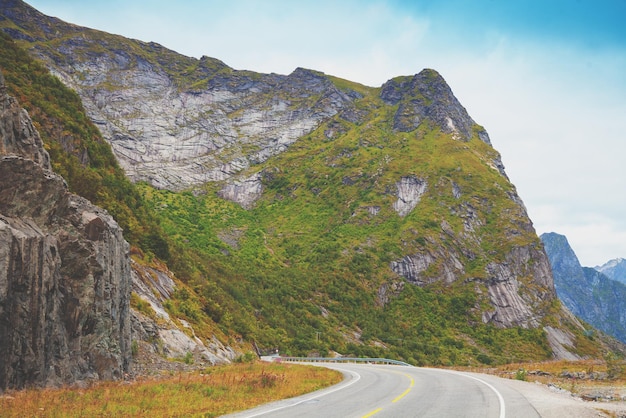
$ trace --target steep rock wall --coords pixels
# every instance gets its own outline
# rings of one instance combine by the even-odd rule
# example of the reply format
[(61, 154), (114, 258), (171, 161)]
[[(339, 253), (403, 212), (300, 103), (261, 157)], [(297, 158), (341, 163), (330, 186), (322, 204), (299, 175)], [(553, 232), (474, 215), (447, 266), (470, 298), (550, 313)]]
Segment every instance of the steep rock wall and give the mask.
[(200, 69), (208, 79), (202, 88), (181, 88), (163, 68), (122, 48), (108, 51), (93, 60), (81, 61), (70, 58), (82, 56), (93, 45), (85, 45), (78, 37), (64, 42), (63, 49), (69, 60), (53, 64), (53, 72), (80, 94), (87, 112), (111, 145), (120, 163), (133, 181), (147, 181), (156, 187), (177, 190), (211, 181), (227, 180), (253, 165), (260, 163), (283, 151), (291, 144), (349, 105), (352, 99), (345, 93), (335, 88), (327, 78), (314, 71), (299, 69), (287, 76), (273, 74), (265, 75), (237, 72), (222, 64), (217, 76), (213, 69)]
[(2, 150), (0, 160), (0, 296), (0, 388), (19, 388), (29, 385), (47, 385), (72, 384), (85, 380), (121, 378), (130, 366), (130, 318), (129, 313), (130, 277), (129, 248), (118, 225), (106, 212), (80, 197), (69, 193), (63, 179), (49, 170), (49, 157), (26, 112), (20, 108), (14, 99), (7, 96), (4, 80), (0, 78), (0, 127)]
[(361, 115), (352, 102), (361, 95), (349, 89), (339, 89), (322, 73), (297, 67), (290, 75), (266, 74), (234, 70), (215, 58), (203, 57), (199, 59), (183, 56), (154, 43), (131, 40), (63, 22), (45, 15), (19, 1), (10, 1), (1, 14), (17, 24), (2, 29), (12, 37), (30, 42), (46, 40), (54, 44), (51, 49), (41, 45), (34, 46), (32, 52), (44, 61), (52, 72), (80, 95), (87, 113), (111, 145), (120, 164), (133, 181), (145, 181), (161, 189), (180, 190), (212, 181), (228, 181), (246, 169), (282, 152), (298, 139), (314, 130), (323, 122), (338, 114), (345, 120), (357, 122)]

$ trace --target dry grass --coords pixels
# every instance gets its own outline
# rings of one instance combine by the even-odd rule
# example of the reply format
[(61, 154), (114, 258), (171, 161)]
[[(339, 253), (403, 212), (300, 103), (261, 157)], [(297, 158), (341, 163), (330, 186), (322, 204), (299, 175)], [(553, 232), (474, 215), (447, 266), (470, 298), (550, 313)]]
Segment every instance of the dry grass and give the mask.
[(103, 417), (119, 416), (130, 417), (199, 416), (212, 417), (249, 408), (274, 400), (288, 398), (319, 389), (341, 381), (341, 373), (328, 369), (303, 365), (269, 364), (254, 363), (210, 368), (201, 373), (183, 373), (163, 378), (132, 382), (116, 382), (98, 383), (87, 389), (32, 389), (5, 393), (0, 399), (0, 416), (7, 417)]
[(572, 361), (557, 361), (522, 363), (515, 363), (487, 369), (472, 369), (474, 371), (492, 374), (507, 378), (538, 382), (559, 387), (583, 398), (598, 395), (603, 395), (605, 400), (626, 400), (626, 364), (623, 360), (619, 361), (586, 360)]

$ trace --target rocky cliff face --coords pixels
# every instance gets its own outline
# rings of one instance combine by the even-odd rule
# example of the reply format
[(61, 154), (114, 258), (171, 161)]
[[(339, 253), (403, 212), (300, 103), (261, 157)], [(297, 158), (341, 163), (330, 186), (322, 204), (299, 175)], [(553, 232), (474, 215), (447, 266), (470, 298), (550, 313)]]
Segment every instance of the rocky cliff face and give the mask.
[[(198, 61), (184, 57), (194, 69), (194, 77), (202, 78), (199, 84), (182, 87), (185, 82), (168, 72), (168, 62), (155, 62), (137, 51), (172, 54), (158, 45), (139, 43), (132, 45), (110, 41), (105, 37), (86, 41), (82, 32), (62, 40), (58, 48), (63, 54), (62, 58), (52, 62), (52, 57), (42, 54), (62, 81), (80, 93), (87, 112), (109, 142), (128, 176), (135, 181), (146, 181), (158, 188), (178, 190), (208, 182), (226, 180), (284, 150), (299, 138), (309, 133), (323, 121), (349, 107), (355, 93), (338, 90), (326, 77), (313, 71), (298, 69), (288, 76), (272, 74), (264, 75), (232, 70), (221, 62), (206, 57)], [(94, 51), (94, 43), (101, 45)]]
[(78, 196), (69, 193), (63, 179), (50, 171), (49, 157), (27, 114), (6, 92), (4, 80), (0, 78), (0, 249), (0, 376), (0, 388), (19, 388), (28, 385), (56, 385), (94, 379), (110, 379), (121, 378), (130, 365), (130, 313), (129, 309), (130, 277), (129, 248), (116, 222), (104, 211)]
[[(155, 356), (150, 356), (149, 361), (159, 361), (163, 358), (176, 360), (180, 360), (191, 354), (197, 366), (229, 363), (239, 354), (230, 346), (223, 344), (215, 334), (205, 340), (197, 336), (192, 325), (180, 318), (173, 318), (164, 306), (178, 289), (174, 276), (165, 266), (145, 266), (132, 261), (132, 291), (147, 305), (143, 310), (137, 309), (131, 310), (131, 321), (134, 341), (144, 341), (144, 349)], [(158, 366), (154, 364), (142, 363), (141, 358), (136, 358), (134, 370), (139, 374), (153, 373), (158, 372)], [(220, 334), (222, 341), (227, 339)]]
[(339, 89), (319, 72), (298, 68), (291, 75), (263, 74), (234, 70), (218, 60), (207, 57), (199, 59), (184, 57), (157, 44), (130, 40), (66, 23), (46, 16), (18, 0), (7, 1), (3, 14), (18, 26), (3, 28), (12, 37), (29, 41), (48, 41), (54, 44), (54, 48), (36, 47), (36, 54), (49, 65), (52, 72), (80, 94), (87, 112), (111, 145), (121, 165), (133, 181), (145, 181), (159, 188), (179, 190), (213, 181), (226, 180), (284, 150), (299, 138), (309, 133), (324, 120), (340, 112), (346, 120), (358, 120), (358, 113), (350, 104), (359, 93)]
[(557, 294), (566, 306), (576, 315), (598, 329), (616, 338), (622, 342), (626, 342), (626, 286), (620, 282), (610, 279), (602, 273), (594, 269), (581, 266), (566, 237), (555, 233), (548, 233), (540, 235), (551, 263)]

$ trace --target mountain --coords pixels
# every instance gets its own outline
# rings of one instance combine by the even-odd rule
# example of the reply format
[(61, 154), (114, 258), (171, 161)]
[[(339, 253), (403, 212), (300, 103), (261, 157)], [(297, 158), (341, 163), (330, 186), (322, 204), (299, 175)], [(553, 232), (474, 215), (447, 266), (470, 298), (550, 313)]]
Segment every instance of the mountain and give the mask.
[[(547, 257), (523, 205), (483, 127), (474, 122), (440, 74), (431, 69), (393, 79), (376, 89), (311, 70), (298, 68), (290, 75), (264, 74), (233, 70), (215, 58), (187, 58), (156, 44), (133, 40), (66, 23), (38, 12), (19, 0), (2, 0), (0, 30), (12, 38), (14, 46), (36, 58), (79, 95), (85, 111), (44, 110), (54, 94), (41, 98), (41, 126), (51, 117), (86, 116), (101, 131), (67, 138), (72, 129), (52, 130), (42, 139), (54, 151), (52, 165), (67, 171), (69, 187), (90, 194), (120, 219), (132, 245), (133, 260), (148, 266), (145, 282), (169, 270), (177, 281), (177, 289), (157, 291), (160, 305), (145, 302), (149, 297), (130, 298), (135, 311), (157, 319), (165, 314), (189, 334), (243, 348), (247, 342), (293, 354), (389, 356), (420, 364), (485, 364), (525, 359), (570, 358), (599, 355), (607, 346), (585, 334), (585, 328), (558, 302)], [(20, 91), (27, 102), (40, 91), (29, 87), (34, 63), (16, 65), (10, 53), (0, 65), (13, 66), (10, 87)], [(134, 184), (118, 176), (117, 161)], [(82, 182), (74, 173), (80, 170), (87, 175)], [(115, 159), (105, 158), (112, 149)]]
[(609, 261), (603, 265), (594, 267), (594, 269), (600, 272), (609, 278), (620, 282), (626, 284), (626, 260), (622, 258), (618, 258)]
[(552, 268), (555, 285), (558, 296), (573, 313), (596, 328), (616, 338), (622, 342), (626, 342), (626, 285), (611, 279), (602, 273), (594, 269), (581, 266), (574, 252), (569, 245), (565, 236), (554, 233), (546, 233), (541, 235)]

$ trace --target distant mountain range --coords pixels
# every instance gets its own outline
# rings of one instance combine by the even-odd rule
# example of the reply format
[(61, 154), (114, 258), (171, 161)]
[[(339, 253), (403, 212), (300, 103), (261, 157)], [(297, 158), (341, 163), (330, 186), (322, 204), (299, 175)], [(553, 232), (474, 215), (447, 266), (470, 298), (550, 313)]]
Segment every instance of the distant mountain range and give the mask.
[(626, 259), (622, 258), (618, 258), (609, 261), (603, 265), (594, 267), (594, 269), (602, 273), (609, 278), (620, 282), (626, 284)]
[(626, 285), (622, 282), (626, 277), (626, 260), (620, 259), (612, 260), (601, 266), (594, 268), (585, 267), (581, 266), (577, 257), (567, 240), (565, 236), (554, 233), (546, 233), (541, 235), (552, 269), (556, 291), (558, 296), (566, 306), (573, 313), (591, 325), (623, 342), (626, 342)]

